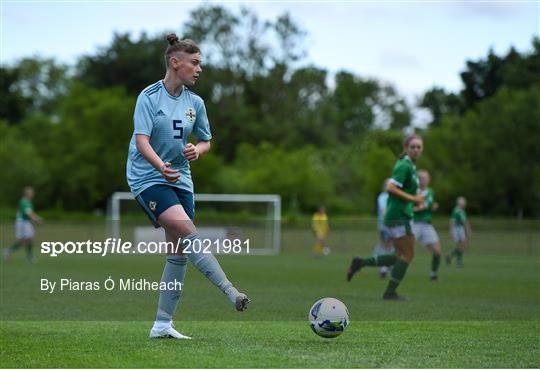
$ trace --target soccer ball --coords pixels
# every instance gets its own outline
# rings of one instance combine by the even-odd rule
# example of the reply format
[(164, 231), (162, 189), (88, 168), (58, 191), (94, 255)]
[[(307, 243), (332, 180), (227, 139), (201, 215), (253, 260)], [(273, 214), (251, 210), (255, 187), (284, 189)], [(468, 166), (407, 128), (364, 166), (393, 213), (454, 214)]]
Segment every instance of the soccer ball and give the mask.
[(342, 334), (349, 324), (349, 313), (347, 307), (340, 301), (334, 298), (322, 298), (313, 305), (310, 310), (308, 316), (312, 330), (318, 335), (325, 338), (333, 338)]

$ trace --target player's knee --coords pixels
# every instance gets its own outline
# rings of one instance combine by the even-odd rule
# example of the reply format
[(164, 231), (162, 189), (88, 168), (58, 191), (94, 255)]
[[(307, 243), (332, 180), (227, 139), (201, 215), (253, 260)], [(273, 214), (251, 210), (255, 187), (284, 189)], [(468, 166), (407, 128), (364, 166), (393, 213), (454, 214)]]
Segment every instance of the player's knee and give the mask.
[(410, 263), (413, 260), (414, 256), (414, 249), (410, 248), (408, 248), (403, 251), (403, 258), (406, 262)]
[(183, 221), (179, 221), (177, 222), (173, 222), (164, 227), (169, 234), (174, 238), (184, 238), (190, 235), (197, 233), (197, 230), (194, 224), (190, 220), (189, 222)]

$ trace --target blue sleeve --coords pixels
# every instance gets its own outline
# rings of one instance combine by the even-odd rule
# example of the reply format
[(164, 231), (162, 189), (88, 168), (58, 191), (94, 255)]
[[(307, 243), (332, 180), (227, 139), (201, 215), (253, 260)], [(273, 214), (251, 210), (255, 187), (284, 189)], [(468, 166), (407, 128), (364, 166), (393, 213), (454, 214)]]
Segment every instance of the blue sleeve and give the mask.
[(199, 100), (196, 109), (197, 109), (196, 114), (196, 120), (194, 126), (194, 132), (198, 140), (203, 141), (208, 141), (212, 139), (212, 135), (210, 130), (210, 126), (205, 107), (204, 102), (201, 100)]
[(153, 125), (153, 109), (152, 104), (149, 97), (145, 94), (141, 93), (138, 98), (136, 104), (134, 114), (134, 134), (142, 134), (147, 136), (151, 136)]
[(386, 209), (387, 205), (388, 195), (387, 193), (381, 193), (378, 198), (378, 208), (379, 210), (384, 209)]

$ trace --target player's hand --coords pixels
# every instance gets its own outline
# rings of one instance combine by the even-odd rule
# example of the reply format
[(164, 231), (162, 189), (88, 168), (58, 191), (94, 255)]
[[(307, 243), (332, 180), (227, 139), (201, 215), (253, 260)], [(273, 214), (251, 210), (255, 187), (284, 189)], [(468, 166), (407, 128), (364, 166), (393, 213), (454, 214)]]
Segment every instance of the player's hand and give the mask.
[(189, 161), (193, 161), (198, 159), (199, 157), (199, 151), (197, 147), (191, 143), (188, 143), (184, 149), (183, 152), (185, 158)]
[(439, 208), (439, 203), (435, 202), (432, 204), (432, 211), (437, 211)]
[(416, 211), (421, 211), (427, 208), (424, 202), (422, 202), (422, 203), (413, 207), (413, 209), (416, 213)]
[(420, 207), (423, 206), (423, 205), (425, 198), (423, 194), (418, 194), (414, 196), (413, 197), (413, 202), (417, 204), (419, 208)]
[(172, 183), (177, 182), (180, 177), (180, 175), (179, 170), (178, 170), (171, 168), (171, 163), (167, 162), (161, 166), (160, 171), (167, 181)]

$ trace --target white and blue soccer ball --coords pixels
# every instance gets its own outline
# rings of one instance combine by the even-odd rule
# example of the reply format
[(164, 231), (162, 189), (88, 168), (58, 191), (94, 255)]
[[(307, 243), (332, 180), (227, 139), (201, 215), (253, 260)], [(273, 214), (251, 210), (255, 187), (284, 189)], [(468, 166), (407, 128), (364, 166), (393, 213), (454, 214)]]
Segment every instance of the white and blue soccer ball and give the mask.
[(347, 307), (340, 301), (334, 298), (322, 298), (316, 302), (310, 309), (308, 317), (312, 330), (318, 335), (325, 338), (333, 338), (342, 334), (350, 323), (350, 317)]

